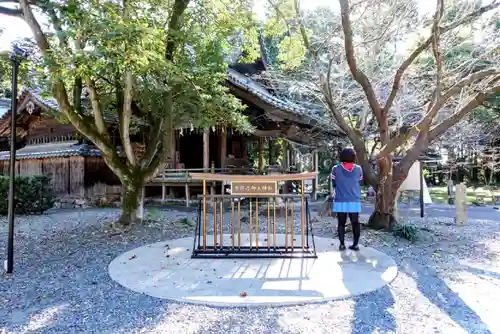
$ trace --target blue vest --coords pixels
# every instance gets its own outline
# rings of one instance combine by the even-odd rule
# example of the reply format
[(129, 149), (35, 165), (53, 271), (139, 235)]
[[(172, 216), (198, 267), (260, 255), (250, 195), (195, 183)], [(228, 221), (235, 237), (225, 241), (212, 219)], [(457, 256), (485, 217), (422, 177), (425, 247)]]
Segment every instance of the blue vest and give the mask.
[(348, 171), (340, 164), (333, 166), (331, 173), (332, 180), (335, 180), (335, 202), (361, 202), (361, 194), (360, 183), (363, 178), (363, 172), (361, 166), (355, 164), (352, 171)]

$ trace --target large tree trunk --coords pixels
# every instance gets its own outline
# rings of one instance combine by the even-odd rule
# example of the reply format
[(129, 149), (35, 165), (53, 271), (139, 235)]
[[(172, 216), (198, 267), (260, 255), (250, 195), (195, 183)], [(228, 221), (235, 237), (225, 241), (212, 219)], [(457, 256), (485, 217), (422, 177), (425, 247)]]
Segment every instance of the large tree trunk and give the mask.
[(378, 182), (376, 187), (377, 191), (376, 198), (375, 209), (369, 219), (368, 225), (373, 228), (376, 229), (392, 230), (396, 222), (395, 211), (395, 206), (397, 198), (397, 191), (406, 178), (408, 173), (407, 168), (402, 168), (399, 164), (393, 167), (392, 157), (390, 156), (378, 159), (379, 170), (380, 169)]
[(396, 221), (394, 214), (396, 195), (396, 191), (390, 185), (388, 186), (385, 184), (379, 183), (377, 191), (375, 207), (374, 211), (369, 218), (368, 225), (374, 229), (381, 230), (392, 230), (393, 227)]
[(393, 186), (392, 160), (390, 156), (386, 156), (378, 159), (379, 173), (378, 182), (376, 187), (377, 191), (376, 198), (375, 209), (368, 222), (371, 227), (375, 229), (391, 230), (394, 222), (394, 206), (397, 188), (395, 190)]
[(122, 181), (123, 192), (122, 195), (122, 212), (120, 217), (118, 223), (124, 226), (130, 225), (140, 221), (143, 217), (144, 186), (144, 178), (139, 176), (128, 178), (124, 178)]

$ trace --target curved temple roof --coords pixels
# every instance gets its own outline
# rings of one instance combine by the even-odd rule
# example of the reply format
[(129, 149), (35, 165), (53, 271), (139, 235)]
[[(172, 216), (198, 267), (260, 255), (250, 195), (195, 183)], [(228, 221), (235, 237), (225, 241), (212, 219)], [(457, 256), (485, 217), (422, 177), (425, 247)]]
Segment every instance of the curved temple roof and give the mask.
[[(262, 106), (269, 118), (279, 122), (284, 121), (290, 121), (299, 126), (295, 126), (294, 133), (298, 134), (297, 129), (304, 127), (308, 131), (319, 133), (327, 134), (327, 136), (338, 136), (342, 134), (340, 130), (330, 122), (314, 115), (314, 112), (289, 101), (285, 101), (275, 96), (262, 85), (250, 77), (231, 68), (228, 68), (227, 82), (231, 85), (252, 96), (254, 100), (259, 101), (260, 106)], [(33, 103), (44, 110), (60, 111), (57, 102), (54, 98), (42, 96), (41, 91), (33, 88), (25, 88), (21, 94), (18, 108), (18, 112), (25, 110)], [(10, 112), (4, 115), (0, 120), (0, 128), (8, 127), (7, 117), (10, 120)], [(294, 135), (287, 140), (303, 142), (308, 137), (304, 132), (301, 139)], [(105, 114), (105, 120), (111, 122), (117, 119), (108, 119)], [(287, 137), (286, 133), (280, 135)]]
[[(31, 159), (54, 158), (60, 157), (81, 156), (100, 156), (100, 151), (84, 144), (80, 144), (76, 141), (69, 141), (65, 142), (58, 142), (35, 145), (28, 145), (16, 151), (16, 160)], [(4, 151), (0, 153), (0, 160), (10, 160), (10, 151)]]

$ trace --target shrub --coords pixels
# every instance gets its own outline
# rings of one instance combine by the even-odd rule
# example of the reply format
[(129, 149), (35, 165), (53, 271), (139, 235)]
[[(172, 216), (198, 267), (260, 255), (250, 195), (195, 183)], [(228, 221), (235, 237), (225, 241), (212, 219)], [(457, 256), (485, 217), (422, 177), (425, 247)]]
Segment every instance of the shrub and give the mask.
[(399, 224), (394, 227), (393, 232), (395, 236), (403, 238), (408, 240), (411, 242), (413, 242), (417, 240), (419, 235), (419, 231), (416, 227), (409, 225)]
[[(40, 214), (49, 209), (54, 205), (55, 197), (53, 193), (49, 178), (45, 176), (19, 176), (15, 178), (15, 214)], [(9, 177), (0, 177), (0, 215), (7, 215), (8, 213)]]

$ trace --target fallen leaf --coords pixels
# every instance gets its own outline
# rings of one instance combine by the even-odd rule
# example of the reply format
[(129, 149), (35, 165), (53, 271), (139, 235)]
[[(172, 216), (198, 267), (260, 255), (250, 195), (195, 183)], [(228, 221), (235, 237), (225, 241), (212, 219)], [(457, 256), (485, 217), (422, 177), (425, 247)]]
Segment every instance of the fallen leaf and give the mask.
[(247, 296), (247, 292), (241, 292), (240, 295), (240, 297), (246, 297)]

